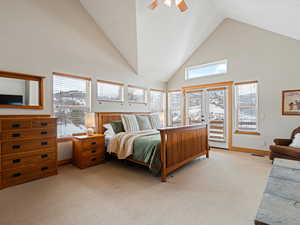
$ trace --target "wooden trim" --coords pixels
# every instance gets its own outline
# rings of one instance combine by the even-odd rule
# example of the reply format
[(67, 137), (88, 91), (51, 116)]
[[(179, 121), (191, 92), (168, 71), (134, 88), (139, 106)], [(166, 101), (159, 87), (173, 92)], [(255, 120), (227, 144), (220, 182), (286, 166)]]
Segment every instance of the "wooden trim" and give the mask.
[(108, 84), (115, 85), (123, 87), (125, 86), (125, 84), (116, 82), (109, 81), (103, 80), (97, 80), (97, 83), (104, 83)]
[(248, 135), (254, 135), (259, 136), (262, 135), (258, 132), (245, 131), (237, 130), (233, 133), (237, 134)]
[(195, 86), (191, 86), (183, 87), (182, 89), (185, 91), (193, 89), (202, 89), (215, 87), (226, 86), (232, 86), (234, 82), (232, 81), (227, 81), (229, 82), (224, 82), (214, 83), (199, 85)]
[(228, 87), (228, 92), (227, 90), (228, 98), (228, 124), (228, 149), (230, 150), (232, 149), (233, 137), (233, 104), (233, 83), (231, 83)]
[(186, 90), (185, 93), (193, 93), (202, 92), (204, 91), (200, 89), (198, 90)]
[(128, 158), (125, 160), (130, 161), (137, 164), (144, 166), (149, 167), (150, 164), (145, 163), (137, 160), (135, 160), (131, 158)]
[(226, 90), (226, 88), (224, 87), (220, 87), (218, 88), (214, 88), (206, 89), (209, 91), (217, 91)]
[(146, 88), (133, 85), (128, 85), (128, 88), (133, 88), (140, 89), (145, 91), (148, 89)]
[(179, 89), (177, 90), (167, 90), (167, 93), (177, 92), (181, 92), (183, 91)]
[(66, 77), (71, 78), (86, 80), (91, 81), (91, 78), (90, 77), (86, 77), (75, 75), (62, 73), (54, 72), (52, 74), (54, 75)]
[(0, 70), (0, 77), (12, 78), (26, 80), (33, 80), (38, 81), (45, 78), (45, 76), (35, 75), (33, 75), (22, 73), (13, 72), (5, 71)]
[(233, 84), (235, 85), (244, 85), (249, 84), (258, 83), (258, 81), (248, 81), (244, 82), (239, 82)]
[(151, 89), (148, 91), (152, 92), (151, 91), (155, 92), (159, 92), (166, 93), (166, 90), (155, 89)]
[(286, 90), (282, 91), (282, 115), (285, 116), (300, 116), (300, 113), (289, 113), (285, 112), (284, 108), (285, 102), (285, 94), (291, 92), (300, 92), (299, 88), (298, 90)]
[(66, 159), (64, 160), (59, 160), (57, 163), (58, 166), (63, 166), (69, 164), (73, 163), (72, 162), (72, 159)]
[(271, 153), (269, 151), (259, 150), (255, 149), (247, 148), (232, 146), (231, 151), (234, 151), (248, 153), (260, 155), (267, 156)]
[(46, 77), (41, 76), (31, 75), (27, 74), (19, 73), (4, 71), (0, 71), (0, 77), (10, 78), (23, 80), (36, 81), (39, 83), (39, 89), (38, 93), (39, 97), (39, 104), (38, 106), (22, 105), (0, 105), (0, 108), (10, 108), (25, 109), (29, 109), (40, 110), (44, 108), (44, 88), (43, 79)]
[(42, 118), (40, 117), (45, 118), (49, 118), (52, 116), (50, 115), (0, 115), (0, 119), (11, 118), (33, 118), (31, 117), (36, 118)]
[(69, 142), (73, 140), (73, 138), (71, 137), (67, 137), (65, 138), (57, 138), (57, 143)]

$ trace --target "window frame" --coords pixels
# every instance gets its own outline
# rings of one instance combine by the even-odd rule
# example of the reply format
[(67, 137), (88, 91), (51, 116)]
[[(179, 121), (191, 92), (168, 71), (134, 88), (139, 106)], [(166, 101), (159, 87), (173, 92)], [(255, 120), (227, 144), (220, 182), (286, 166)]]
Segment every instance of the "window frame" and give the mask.
[[(185, 68), (185, 80), (192, 80), (206, 77), (222, 75), (227, 74), (228, 70), (228, 61), (227, 59), (223, 59), (223, 60), (216, 61), (204, 64), (199, 65), (191, 66)], [(189, 74), (188, 74), (190, 70), (194, 69), (198, 69), (214, 65), (216, 65), (217, 64), (226, 64), (226, 72), (219, 73), (215, 74), (210, 74), (203, 76), (196, 77), (192, 78), (189, 78)]]
[(183, 109), (184, 99), (184, 92), (182, 90), (178, 89), (179, 90), (169, 90), (168, 89), (166, 98), (167, 104), (166, 103), (167, 111), (167, 126), (174, 126), (173, 121), (171, 121), (171, 117), (170, 96), (169, 97), (170, 93), (172, 93), (177, 92), (181, 94), (180, 99), (180, 125), (183, 125), (185, 122), (184, 114), (185, 114)]
[[(258, 81), (248, 81), (244, 82), (238, 82), (234, 84), (235, 90), (234, 89), (235, 97), (235, 132), (233, 133), (237, 134), (252, 135), (260, 136), (259, 111), (259, 85)], [(238, 127), (239, 119), (239, 110), (240, 106), (238, 104), (239, 99), (238, 94), (238, 87), (241, 85), (246, 85), (248, 84), (256, 84), (256, 103), (255, 107), (256, 113), (256, 129), (254, 130), (241, 129)]]
[[(88, 85), (88, 97), (89, 99), (88, 104), (89, 112), (92, 112), (92, 79), (89, 77), (85, 77), (71, 74), (67, 74), (63, 73), (53, 72), (52, 75), (52, 113), (54, 116), (54, 101), (53, 103), (54, 95), (54, 76), (58, 76), (65, 77), (73, 79), (86, 80), (84, 81), (89, 82)], [(58, 143), (67, 142), (72, 141), (74, 133), (69, 137), (58, 137), (57, 140)], [(82, 135), (86, 134), (87, 133), (82, 133)]]
[[(148, 102), (147, 89), (145, 88), (133, 85), (128, 85), (127, 88), (127, 98), (128, 104), (143, 104), (147, 105)], [(130, 101), (129, 98), (129, 88), (140, 89), (138, 90), (143, 90), (144, 94), (144, 101), (142, 102), (134, 101)]]
[(168, 112), (167, 105), (167, 92), (166, 90), (154, 89), (150, 89), (148, 93), (149, 97), (148, 96), (149, 102), (148, 100), (149, 107), (149, 111), (152, 113), (156, 113), (158, 112), (153, 112), (151, 109), (151, 92), (159, 92), (163, 94), (164, 95), (163, 98), (163, 110), (164, 124), (167, 124), (167, 110)]
[[(103, 80), (97, 80), (96, 89), (96, 100), (102, 102), (115, 102), (124, 103), (125, 99), (124, 101), (125, 97), (124, 99), (125, 94), (124, 89), (125, 91), (125, 84), (116, 82), (109, 81)], [(98, 95), (98, 85), (101, 83), (108, 84), (118, 86), (122, 88), (122, 99), (120, 100), (112, 100), (104, 99), (100, 99)]]

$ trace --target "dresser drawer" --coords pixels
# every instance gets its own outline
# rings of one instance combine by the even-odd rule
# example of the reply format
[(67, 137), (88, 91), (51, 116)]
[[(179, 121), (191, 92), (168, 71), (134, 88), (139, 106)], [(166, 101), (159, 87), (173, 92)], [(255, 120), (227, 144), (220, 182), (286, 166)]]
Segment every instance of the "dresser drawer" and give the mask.
[(13, 119), (11, 120), (2, 120), (2, 129), (3, 131), (8, 130), (12, 130), (23, 129), (30, 128), (31, 126), (31, 120), (17, 120), (19, 119), (13, 120)]
[(7, 142), (2, 144), (2, 154), (8, 154), (19, 153), (28, 151), (32, 151), (37, 149), (41, 149), (48, 148), (56, 147), (56, 138), (51, 138), (49, 139), (41, 139), (26, 141)]
[(52, 119), (48, 119), (44, 118), (46, 119), (33, 119), (32, 122), (32, 128), (48, 128), (55, 127), (56, 125), (56, 119), (50, 118)]
[(93, 150), (94, 148), (98, 148), (98, 147), (103, 145), (104, 143), (104, 139), (102, 138), (95, 138), (93, 139), (88, 140), (84, 142), (83, 143), (83, 150)]
[(49, 128), (47, 129), (34, 129), (22, 130), (6, 131), (2, 133), (3, 137), (3, 141), (14, 141), (26, 139), (32, 139), (37, 138), (35, 139), (41, 138), (45, 138), (56, 137), (56, 129), (54, 128)]
[(31, 153), (25, 153), (9, 155), (3, 157), (2, 160), (2, 168), (3, 170), (7, 170), (22, 167), (26, 167), (24, 166), (39, 164), (45, 162), (52, 161), (56, 161), (57, 156), (56, 155), (55, 149), (51, 150), (51, 149), (47, 151), (38, 151), (33, 154)]
[(3, 177), (2, 179), (3, 187), (6, 187), (14, 185), (19, 184), (36, 179), (52, 175), (57, 174), (57, 169), (56, 162), (49, 162), (34, 166), (23, 167), (6, 171), (3, 172)]

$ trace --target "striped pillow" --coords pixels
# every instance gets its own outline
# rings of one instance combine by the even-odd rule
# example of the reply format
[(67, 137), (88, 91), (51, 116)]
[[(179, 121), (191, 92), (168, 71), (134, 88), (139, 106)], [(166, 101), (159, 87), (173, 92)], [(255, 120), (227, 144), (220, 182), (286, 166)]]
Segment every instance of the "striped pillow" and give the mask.
[(140, 131), (138, 122), (135, 115), (127, 114), (122, 114), (121, 116), (124, 128), (126, 132), (131, 132)]
[(151, 125), (153, 129), (157, 129), (162, 128), (162, 123), (160, 119), (160, 117), (158, 113), (154, 113), (156, 114), (150, 114), (149, 117)]

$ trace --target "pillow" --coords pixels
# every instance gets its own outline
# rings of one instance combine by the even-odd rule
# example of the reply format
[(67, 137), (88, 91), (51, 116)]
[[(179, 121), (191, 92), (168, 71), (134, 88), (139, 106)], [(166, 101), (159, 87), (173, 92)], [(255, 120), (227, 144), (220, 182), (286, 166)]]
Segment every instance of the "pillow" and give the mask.
[(292, 142), (289, 146), (295, 148), (300, 148), (300, 133), (297, 133), (294, 138)]
[(145, 115), (136, 115), (136, 117), (139, 127), (140, 130), (151, 130), (152, 128), (149, 118), (149, 116)]
[(115, 134), (122, 133), (120, 132), (125, 132), (125, 131), (122, 121), (113, 121), (111, 122), (110, 123), (110, 124)]
[(122, 114), (121, 116), (124, 127), (126, 132), (133, 132), (140, 131), (138, 122), (136, 116), (131, 114)]
[(151, 125), (153, 129), (158, 129), (162, 127), (162, 123), (160, 119), (160, 117), (158, 113), (154, 113), (156, 114), (150, 114), (149, 117)]
[(106, 130), (104, 134), (113, 135), (115, 135), (116, 134), (111, 124), (104, 124), (103, 126)]

